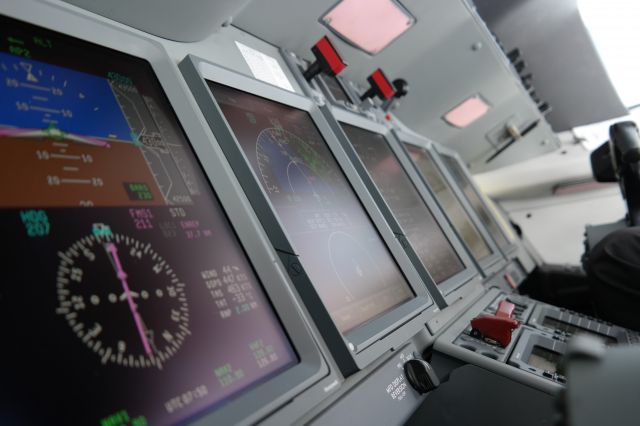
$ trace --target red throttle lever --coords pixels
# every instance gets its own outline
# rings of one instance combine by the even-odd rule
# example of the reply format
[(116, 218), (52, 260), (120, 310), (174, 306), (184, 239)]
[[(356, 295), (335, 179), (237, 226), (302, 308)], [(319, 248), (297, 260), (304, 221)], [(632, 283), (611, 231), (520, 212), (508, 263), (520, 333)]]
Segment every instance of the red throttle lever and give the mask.
[(508, 346), (511, 341), (512, 333), (520, 324), (518, 320), (512, 318), (512, 314), (515, 308), (514, 304), (504, 300), (499, 303), (496, 315), (481, 315), (471, 320), (471, 336), (478, 338), (490, 339), (494, 341), (504, 348)]

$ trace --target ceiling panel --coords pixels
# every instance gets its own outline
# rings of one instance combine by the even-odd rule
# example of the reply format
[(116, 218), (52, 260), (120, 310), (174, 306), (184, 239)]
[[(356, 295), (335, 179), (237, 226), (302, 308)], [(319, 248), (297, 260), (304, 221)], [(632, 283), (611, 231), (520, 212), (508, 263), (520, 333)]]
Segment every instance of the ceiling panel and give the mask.
[(499, 38), (508, 50), (517, 47), (521, 50), (530, 72), (534, 74), (534, 85), (539, 96), (552, 105), (553, 111), (547, 116), (548, 120), (556, 132), (564, 131), (575, 127), (626, 115), (628, 112), (621, 102), (607, 74), (578, 11), (576, 0), (475, 0), (477, 10), (490, 28)]
[[(390, 79), (402, 77), (410, 83), (410, 92), (401, 102), (395, 112), (408, 127), (440, 143), (450, 144), (474, 167), (482, 169), (497, 167), (501, 162), (497, 161), (487, 165), (484, 160), (497, 149), (485, 136), (517, 111), (522, 124), (542, 118), (510, 68), (484, 24), (464, 0), (402, 0), (402, 4), (417, 18), (416, 25), (376, 56), (368, 55), (330, 35), (349, 66), (343, 74), (348, 78), (360, 84), (366, 84), (366, 76), (380, 66)], [(334, 4), (334, 0), (254, 0), (234, 19), (234, 25), (267, 41), (310, 59), (310, 46), (329, 31), (317, 20)], [(487, 114), (465, 129), (459, 129), (445, 123), (442, 116), (465, 99), (479, 93), (492, 107)], [(555, 147), (555, 137), (548, 128), (544, 128), (544, 138), (534, 141), (518, 155), (523, 144), (510, 148), (509, 161), (520, 161), (538, 153), (547, 152)], [(552, 140), (550, 144), (543, 145), (541, 140)]]

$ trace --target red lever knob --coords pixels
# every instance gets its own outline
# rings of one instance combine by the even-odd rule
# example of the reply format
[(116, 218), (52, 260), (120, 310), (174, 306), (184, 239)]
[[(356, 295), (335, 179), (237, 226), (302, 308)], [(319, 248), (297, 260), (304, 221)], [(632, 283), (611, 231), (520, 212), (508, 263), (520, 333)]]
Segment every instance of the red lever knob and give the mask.
[(512, 318), (512, 315), (515, 308), (514, 304), (506, 300), (502, 300), (499, 304), (495, 315), (499, 317), (508, 318)]

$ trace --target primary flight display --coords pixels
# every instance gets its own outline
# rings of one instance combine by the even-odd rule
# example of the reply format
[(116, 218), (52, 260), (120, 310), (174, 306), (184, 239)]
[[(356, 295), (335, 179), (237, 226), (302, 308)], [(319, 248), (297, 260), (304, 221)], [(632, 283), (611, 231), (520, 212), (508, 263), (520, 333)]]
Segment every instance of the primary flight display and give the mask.
[(0, 151), (3, 165), (0, 169), (0, 228), (7, 248), (3, 262), (9, 266), (0, 285), (0, 316), (5, 342), (0, 367), (0, 424), (23, 424), (174, 424), (199, 415), (299, 362), (297, 356), (197, 159), (148, 61), (0, 16)]

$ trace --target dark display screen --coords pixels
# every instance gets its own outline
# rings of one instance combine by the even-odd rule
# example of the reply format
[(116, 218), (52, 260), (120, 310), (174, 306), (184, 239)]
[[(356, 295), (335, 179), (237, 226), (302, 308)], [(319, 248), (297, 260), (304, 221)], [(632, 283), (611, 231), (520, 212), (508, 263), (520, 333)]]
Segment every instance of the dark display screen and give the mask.
[(412, 160), (423, 177), (435, 195), (443, 209), (448, 216), (452, 224), (474, 257), (477, 261), (481, 260), (492, 254), (492, 252), (459, 200), (455, 195), (449, 184), (440, 172), (427, 151), (421, 148), (411, 144), (404, 144)]
[(345, 91), (341, 84), (336, 77), (332, 77), (322, 73), (321, 72), (320, 77), (322, 81), (326, 86), (335, 100), (340, 101), (347, 103), (351, 103), (352, 102), (349, 96)]
[(465, 269), (464, 265), (427, 206), (389, 146), (383, 135), (341, 122), (342, 127), (361, 160), (365, 166), (409, 241), (436, 283), (440, 283)]
[(215, 408), (299, 361), (200, 166), (148, 61), (0, 16), (0, 228), (3, 235), (5, 272), (0, 287), (0, 314), (3, 342), (0, 358), (0, 424), (131, 425), (176, 424)]
[(448, 155), (441, 155), (442, 158), (457, 184), (458, 184), (467, 198), (471, 206), (496, 242), (499, 247), (504, 247), (509, 245), (509, 243), (492, 213), (487, 208), (482, 201), (459, 162), (455, 158)]
[(572, 324), (562, 321), (556, 319), (548, 316), (546, 316), (543, 321), (542, 326), (552, 329), (564, 332), (571, 335), (578, 334), (585, 334), (593, 336), (605, 341), (604, 342), (608, 345), (612, 345), (617, 343), (617, 339), (613, 337), (584, 328), (576, 326)]
[(533, 348), (528, 360), (527, 359), (527, 363), (532, 366), (553, 373), (555, 373), (562, 358), (562, 354), (545, 348), (541, 346), (535, 345)]
[(316, 290), (340, 331), (344, 333), (364, 323), (413, 297), (409, 286), (315, 125), (307, 112), (216, 83), (208, 82), (212, 91), (257, 177), (262, 188), (268, 196), (304, 267)]

